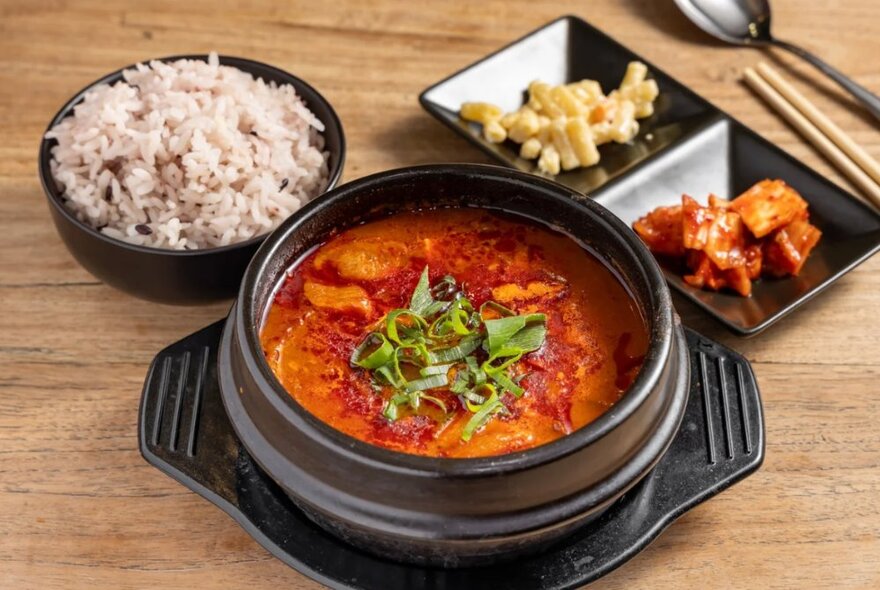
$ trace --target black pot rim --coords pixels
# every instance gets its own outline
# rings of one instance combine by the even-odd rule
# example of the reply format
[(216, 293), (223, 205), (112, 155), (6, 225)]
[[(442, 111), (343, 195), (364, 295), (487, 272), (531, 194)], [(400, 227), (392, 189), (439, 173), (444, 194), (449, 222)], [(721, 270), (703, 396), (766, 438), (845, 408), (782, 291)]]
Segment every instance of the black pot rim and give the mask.
[[(648, 396), (667, 364), (673, 346), (675, 321), (670, 293), (657, 263), (638, 237), (621, 221), (601, 205), (555, 182), (533, 175), (497, 166), (478, 164), (431, 164), (381, 172), (350, 182), (331, 191), (302, 208), (275, 230), (260, 248), (246, 271), (233, 312), (233, 321), (249, 365), (256, 368), (260, 379), (274, 392), (268, 398), (276, 410), (290, 421), (304, 420), (314, 428), (314, 432), (329, 440), (337, 449), (390, 468), (432, 477), (473, 477), (514, 472), (532, 468), (571, 454), (604, 436), (633, 414)], [(651, 309), (641, 309), (650, 332), (648, 350), (639, 374), (617, 403), (596, 420), (564, 437), (543, 445), (503, 455), (464, 459), (420, 456), (387, 449), (370, 444), (338, 431), (311, 414), (288, 393), (275, 376), (263, 355), (257, 327), (248, 318), (262, 317), (262, 309), (256, 311), (256, 292), (272, 260), (279, 256), (278, 251), (292, 234), (313, 214), (354, 193), (387, 183), (425, 175), (441, 176), (446, 174), (467, 174), (488, 176), (523, 185), (533, 191), (538, 189), (572, 199), (575, 206), (585, 207), (624, 239), (648, 281)]]
[[(50, 204), (67, 220), (101, 241), (131, 251), (148, 254), (158, 254), (179, 257), (196, 257), (211, 254), (217, 254), (262, 243), (272, 232), (260, 234), (244, 241), (226, 245), (192, 250), (178, 250), (133, 244), (105, 235), (90, 225), (79, 220), (62, 202), (62, 194), (55, 185), (49, 164), (54, 141), (44, 136), (61, 121), (70, 115), (74, 107), (80, 103), (87, 92), (101, 84), (112, 84), (122, 79), (123, 72), (140, 64), (158, 61), (167, 63), (183, 59), (207, 61), (209, 54), (181, 54), (145, 60), (122, 67), (86, 85), (62, 106), (51, 120), (41, 138), (38, 156), (38, 172), (43, 190)], [(341, 121), (329, 101), (310, 84), (298, 77), (277, 67), (251, 59), (227, 55), (218, 55), (221, 64), (237, 68), (256, 77), (253, 68), (271, 71), (293, 86), (301, 97), (301, 88), (313, 95), (309, 99), (319, 102), (329, 113), (330, 122), (321, 120), (325, 125), (325, 133), (332, 129), (339, 137), (339, 151), (328, 171), (328, 184), (324, 192), (316, 196), (313, 200), (335, 188), (342, 174), (346, 153), (346, 141)]]

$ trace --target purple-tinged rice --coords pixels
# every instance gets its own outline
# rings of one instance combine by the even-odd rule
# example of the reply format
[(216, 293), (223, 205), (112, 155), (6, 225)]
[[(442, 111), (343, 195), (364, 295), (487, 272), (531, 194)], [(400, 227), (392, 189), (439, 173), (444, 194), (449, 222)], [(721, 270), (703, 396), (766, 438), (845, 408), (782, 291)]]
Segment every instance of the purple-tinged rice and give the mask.
[(193, 249), (225, 246), (267, 233), (327, 187), (328, 155), (323, 149), (323, 125), (297, 95), (292, 86), (268, 83), (236, 68), (220, 65), (214, 52), (207, 61), (184, 60), (168, 63), (155, 61), (124, 71), (124, 81), (92, 88), (69, 116), (45, 134), (59, 143), (52, 150), (51, 170), (68, 207), (76, 217), (107, 235), (133, 244), (172, 249)]

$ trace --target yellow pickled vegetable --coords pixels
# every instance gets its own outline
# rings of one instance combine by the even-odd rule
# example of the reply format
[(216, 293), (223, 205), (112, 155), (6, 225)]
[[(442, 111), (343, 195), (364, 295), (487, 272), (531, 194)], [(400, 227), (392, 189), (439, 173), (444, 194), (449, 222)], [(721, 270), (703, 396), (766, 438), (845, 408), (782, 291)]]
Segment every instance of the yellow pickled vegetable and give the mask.
[(483, 136), (491, 143), (501, 143), (507, 140), (520, 144), (519, 153), (523, 159), (537, 159), (536, 167), (542, 172), (553, 175), (569, 170), (598, 163), (601, 157), (597, 146), (610, 142), (624, 143), (632, 141), (639, 131), (638, 119), (649, 117), (654, 113), (654, 103), (660, 91), (655, 80), (647, 78), (648, 70), (645, 64), (635, 61), (629, 63), (618, 88), (606, 96), (596, 80), (582, 80), (554, 86), (538, 79), (530, 83), (528, 89), (528, 101), (516, 111), (506, 113), (498, 106), (482, 102), (469, 102), (462, 105), (460, 113), (463, 119), (481, 123)]
[(503, 110), (499, 107), (490, 103), (480, 102), (467, 102), (462, 104), (460, 111), (461, 117), (466, 120), (484, 124), (501, 118), (503, 114)]

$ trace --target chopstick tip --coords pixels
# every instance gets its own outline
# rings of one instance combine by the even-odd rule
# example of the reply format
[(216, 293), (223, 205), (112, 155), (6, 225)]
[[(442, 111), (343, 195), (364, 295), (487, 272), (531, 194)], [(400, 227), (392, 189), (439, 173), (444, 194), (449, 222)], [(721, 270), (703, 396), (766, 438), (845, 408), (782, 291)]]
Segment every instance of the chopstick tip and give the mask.
[(761, 61), (757, 63), (756, 68), (758, 72), (771, 72), (771, 73), (775, 72), (773, 68), (766, 62), (765, 61)]

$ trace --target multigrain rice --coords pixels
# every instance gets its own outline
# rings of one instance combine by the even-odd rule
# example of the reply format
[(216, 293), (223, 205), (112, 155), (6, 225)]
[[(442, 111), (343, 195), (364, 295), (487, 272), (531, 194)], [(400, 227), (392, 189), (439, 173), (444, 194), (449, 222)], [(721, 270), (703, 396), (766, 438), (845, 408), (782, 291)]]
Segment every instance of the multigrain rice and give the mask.
[(222, 246), (239, 242), (268, 232), (327, 187), (328, 169), (323, 137), (324, 126), (297, 95), (292, 86), (268, 83), (236, 68), (221, 65), (213, 52), (207, 61), (181, 60), (171, 63), (155, 61), (123, 71), (124, 81), (92, 87), (72, 113), (45, 135), (59, 143), (52, 150), (51, 170), (66, 203), (76, 217), (107, 235), (133, 244), (174, 249), (193, 249)]

